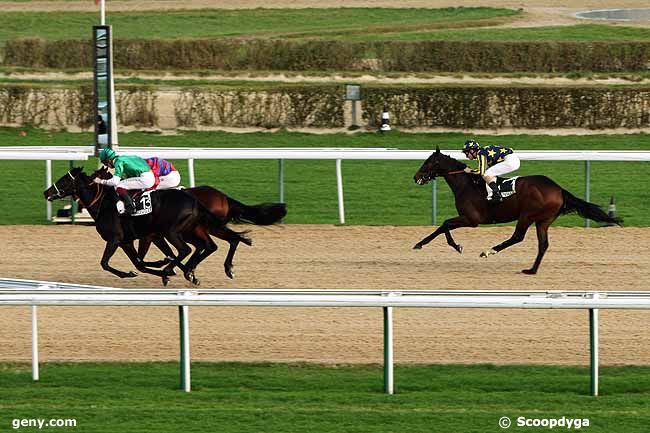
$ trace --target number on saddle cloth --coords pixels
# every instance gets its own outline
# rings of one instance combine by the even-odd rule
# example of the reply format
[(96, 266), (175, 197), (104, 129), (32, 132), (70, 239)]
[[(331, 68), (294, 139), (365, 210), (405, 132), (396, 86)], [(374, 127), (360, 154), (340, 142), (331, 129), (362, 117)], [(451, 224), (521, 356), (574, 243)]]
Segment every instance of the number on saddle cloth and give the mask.
[(153, 211), (152, 206), (151, 199), (150, 195), (151, 191), (145, 191), (140, 194), (134, 194), (133, 199), (135, 206), (135, 211), (130, 216), (138, 216), (150, 214)]
[[(511, 178), (505, 178), (497, 177), (497, 185), (500, 191), (503, 198), (506, 198), (512, 195), (516, 194), (515, 183), (516, 185), (516, 180), (518, 176)], [(486, 183), (485, 186), (486, 186), (487, 196), (486, 195), (487, 201), (491, 199), (493, 194), (492, 190)]]

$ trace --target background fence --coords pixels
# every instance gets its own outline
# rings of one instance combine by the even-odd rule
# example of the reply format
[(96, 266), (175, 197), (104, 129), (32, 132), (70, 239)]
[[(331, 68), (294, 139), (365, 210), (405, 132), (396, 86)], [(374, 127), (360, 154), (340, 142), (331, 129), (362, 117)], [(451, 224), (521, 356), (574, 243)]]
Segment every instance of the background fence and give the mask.
[[(343, 179), (341, 165), (343, 160), (402, 160), (423, 161), (430, 156), (431, 150), (406, 150), (383, 148), (224, 148), (120, 147), (119, 152), (126, 155), (137, 155), (145, 158), (156, 156), (167, 159), (187, 160), (188, 168), (188, 182), (190, 187), (195, 186), (194, 160), (206, 159), (236, 160), (241, 159), (277, 160), (279, 168), (278, 173), (278, 201), (284, 202), (284, 160), (335, 160), (339, 224), (345, 224), (345, 215)], [(618, 151), (517, 151), (520, 160), (547, 161), (584, 161), (584, 199), (590, 202), (590, 161), (650, 161), (650, 151)], [(46, 166), (45, 185), (47, 189), (52, 183), (51, 160), (86, 160), (94, 155), (94, 148), (90, 146), (19, 146), (19, 147), (0, 147), (0, 160), (45, 160)], [(437, 208), (436, 183), (434, 179), (432, 189), (432, 224), (437, 225)], [(462, 152), (455, 150), (443, 150), (443, 152), (459, 160), (466, 160)], [(52, 215), (51, 202), (46, 203), (46, 217), (49, 222)], [(585, 226), (589, 227), (589, 221), (585, 219)]]

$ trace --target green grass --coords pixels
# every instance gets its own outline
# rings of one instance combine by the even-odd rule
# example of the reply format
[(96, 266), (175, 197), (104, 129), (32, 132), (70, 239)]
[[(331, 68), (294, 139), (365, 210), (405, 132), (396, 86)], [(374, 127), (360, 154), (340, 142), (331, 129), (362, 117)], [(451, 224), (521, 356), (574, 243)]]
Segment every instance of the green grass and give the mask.
[(650, 41), (650, 28), (615, 26), (599, 24), (579, 24), (581, 25), (550, 27), (512, 28), (488, 28), (474, 29), (470, 31), (457, 29), (445, 29), (437, 31), (425, 31), (421, 30), (409, 31), (400, 31), (385, 33), (371, 33), (353, 36), (345, 39), (362, 41), (375, 40), (402, 40), (406, 41), (415, 40), (482, 41), (562, 41), (583, 42), (606, 41)]
[[(426, 225), (431, 223), (431, 186), (416, 186), (412, 179), (421, 161), (343, 161), (346, 224)], [(120, 135), (120, 144), (129, 146), (248, 147), (384, 147), (406, 149), (432, 149), (437, 145), (444, 149), (460, 148), (467, 136), (462, 134), (408, 134), (395, 131), (385, 135), (371, 133), (315, 135), (282, 131), (275, 133), (236, 134), (220, 132), (189, 132), (172, 137), (138, 132)], [(334, 224), (338, 222), (335, 161), (290, 161), (285, 161), (285, 197), (288, 207), (287, 223), (319, 223)], [(620, 215), (624, 217), (627, 226), (650, 226), (650, 201), (645, 199), (650, 181), (650, 162), (591, 162), (591, 201), (606, 207), (613, 194)], [(276, 201), (278, 197), (278, 163), (274, 160), (233, 160), (219, 161), (197, 160), (195, 164), (196, 183), (214, 186), (245, 203)], [(45, 222), (44, 179), (44, 161), (0, 161), (3, 182), (0, 186), (0, 224), (40, 224)], [(570, 136), (563, 137), (519, 135), (507, 136), (476, 136), (480, 142), (507, 145), (519, 150), (582, 150), (650, 150), (650, 134), (626, 135)], [(584, 162), (524, 161), (517, 175), (545, 174), (579, 197), (584, 194)], [(84, 145), (93, 142), (91, 133), (77, 134), (28, 129), (25, 138), (18, 133), (23, 129), (0, 128), (0, 143), (7, 145)], [(437, 182), (438, 208), (438, 223), (455, 215), (451, 192), (443, 180)], [(562, 216), (555, 224), (568, 226), (584, 224), (577, 216)], [(66, 173), (69, 166), (67, 162), (53, 162), (54, 180)], [(187, 161), (174, 161), (183, 177), (187, 182)], [(91, 170), (98, 162), (90, 161), (84, 164)]]
[[(179, 376), (177, 363), (77, 364), (44, 364), (41, 368), (41, 382), (32, 383), (29, 366), (0, 363), (0, 430), (11, 431), (13, 419), (45, 418), (76, 419), (77, 427), (68, 430), (87, 433), (144, 432), (356, 432), (499, 432), (498, 419), (506, 415), (516, 422), (517, 417), (589, 419), (588, 432), (646, 432), (650, 421), (650, 368), (644, 367), (601, 368), (601, 396), (589, 397), (589, 372), (587, 368), (541, 366), (443, 365), (417, 366), (397, 366), (395, 370), (396, 395), (383, 395), (383, 375), (381, 366), (341, 366), (329, 367), (299, 364), (194, 363), (192, 367), (193, 392), (186, 394), (177, 389)], [(541, 428), (519, 428), (513, 425), (508, 431), (549, 431)], [(23, 428), (19, 431), (36, 432), (35, 428)]]
[[(298, 34), (302, 37), (321, 37), (330, 33), (366, 33), (369, 29), (379, 32), (386, 29), (429, 29), (452, 23), (465, 26), (480, 24), (481, 20), (490, 20), (501, 17), (509, 17), (520, 13), (511, 9), (477, 8), (414, 9), (363, 8), (307, 9), (260, 9), (179, 11), (115, 12), (108, 14), (107, 24), (112, 25), (114, 34), (123, 39), (171, 39), (289, 36)], [(98, 13), (66, 12), (0, 12), (0, 45), (11, 39), (37, 37), (48, 40), (79, 39), (89, 39), (92, 25), (97, 25)]]

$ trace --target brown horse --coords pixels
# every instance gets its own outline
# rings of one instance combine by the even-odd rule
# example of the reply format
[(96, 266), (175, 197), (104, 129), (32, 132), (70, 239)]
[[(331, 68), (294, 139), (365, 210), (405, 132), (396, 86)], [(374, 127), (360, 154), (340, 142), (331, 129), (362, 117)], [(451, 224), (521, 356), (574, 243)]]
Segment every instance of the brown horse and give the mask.
[(623, 221), (618, 218), (610, 218), (600, 207), (575, 197), (546, 176), (524, 176), (516, 179), (515, 188), (516, 193), (500, 203), (493, 204), (487, 201), (485, 183), (482, 178), (465, 172), (466, 165), (442, 153), (438, 149), (426, 160), (414, 176), (415, 182), (420, 186), (439, 176), (444, 177), (453, 192), (458, 216), (445, 220), (439, 228), (416, 244), (413, 248), (420, 249), (444, 232), (448, 244), (461, 254), (463, 248), (455, 242), (451, 235), (450, 231), (460, 227), (476, 227), (480, 224), (493, 224), (517, 221), (514, 233), (509, 239), (481, 253), (481, 257), (487, 257), (523, 240), (529, 227), (535, 222), (538, 241), (538, 253), (532, 268), (521, 271), (526, 274), (535, 274), (549, 245), (547, 230), (559, 215), (575, 212), (584, 217), (598, 222), (619, 224)]
[[(233, 222), (245, 222), (260, 225), (273, 225), (280, 221), (286, 214), (286, 205), (282, 203), (267, 203), (255, 205), (246, 205), (228, 196), (224, 193), (210, 186), (200, 186), (182, 190), (195, 198), (209, 211), (215, 216), (226, 223)], [(238, 244), (242, 242), (242, 238), (247, 232), (237, 233), (225, 227), (214, 227), (210, 234), (229, 243), (229, 249), (224, 264), (225, 273), (230, 278), (234, 278), (233, 260)], [(138, 257), (143, 261), (152, 241), (168, 258), (163, 263), (175, 256), (163, 238), (148, 238), (140, 240), (138, 248)], [(244, 244), (251, 246), (251, 241), (244, 236)]]

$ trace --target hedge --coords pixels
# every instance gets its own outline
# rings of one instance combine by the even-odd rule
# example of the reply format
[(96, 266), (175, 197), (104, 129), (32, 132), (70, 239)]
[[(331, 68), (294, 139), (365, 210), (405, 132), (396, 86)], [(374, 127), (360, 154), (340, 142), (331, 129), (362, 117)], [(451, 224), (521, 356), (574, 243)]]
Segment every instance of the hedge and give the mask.
[[(116, 69), (144, 70), (277, 70), (298, 71), (317, 70), (340, 71), (411, 72), (537, 72), (542, 73), (565, 72), (640, 72), (650, 70), (650, 42), (510, 42), (488, 41), (447, 41), (361, 42), (327, 41), (253, 40), (115, 40), (114, 60)], [(36, 68), (71, 69), (92, 69), (92, 52), (90, 41), (47, 41), (36, 39), (21, 39), (6, 42), (4, 65)]]

